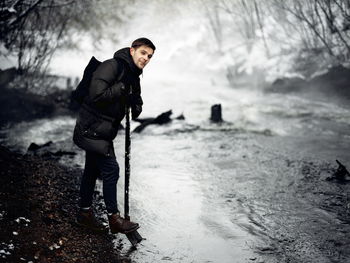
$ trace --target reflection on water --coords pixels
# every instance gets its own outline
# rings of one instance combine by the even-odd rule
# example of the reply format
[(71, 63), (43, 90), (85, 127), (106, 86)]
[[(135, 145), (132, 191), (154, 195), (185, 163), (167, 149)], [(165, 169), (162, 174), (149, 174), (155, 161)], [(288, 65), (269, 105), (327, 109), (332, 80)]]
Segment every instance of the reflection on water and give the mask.
[[(253, 254), (244, 243), (249, 239), (247, 234), (233, 223), (214, 206), (206, 201), (207, 197), (203, 195), (201, 183), (196, 177), (208, 174), (208, 170), (195, 168), (196, 158), (193, 154), (197, 147), (195, 143), (195, 136), (191, 134), (184, 134), (179, 136), (152, 136), (146, 135), (134, 136), (133, 148), (131, 192), (132, 200), (132, 215), (143, 224), (139, 232), (148, 239), (142, 243), (137, 254), (133, 255), (136, 262), (157, 262), (164, 258), (177, 262), (230, 262), (232, 258), (238, 255), (242, 260)], [(127, 241), (125, 240), (124, 248), (128, 248)]]

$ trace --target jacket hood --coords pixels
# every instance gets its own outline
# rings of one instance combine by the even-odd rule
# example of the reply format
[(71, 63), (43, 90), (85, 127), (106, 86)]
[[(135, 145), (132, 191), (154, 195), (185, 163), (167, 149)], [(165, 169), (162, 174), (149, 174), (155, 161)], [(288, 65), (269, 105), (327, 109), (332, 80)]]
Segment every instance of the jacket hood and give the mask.
[(130, 48), (126, 47), (119, 50), (114, 53), (114, 58), (118, 58), (124, 60), (127, 64), (132, 72), (138, 76), (141, 74), (142, 74), (142, 69), (139, 69), (135, 64), (130, 54)]

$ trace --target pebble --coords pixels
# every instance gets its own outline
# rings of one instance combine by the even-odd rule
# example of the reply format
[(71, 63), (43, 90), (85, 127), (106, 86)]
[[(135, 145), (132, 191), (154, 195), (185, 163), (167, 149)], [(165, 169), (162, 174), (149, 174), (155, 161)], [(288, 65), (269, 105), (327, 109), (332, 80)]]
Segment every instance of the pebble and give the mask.
[(18, 232), (15, 232), (14, 230), (13, 235), (18, 235)]

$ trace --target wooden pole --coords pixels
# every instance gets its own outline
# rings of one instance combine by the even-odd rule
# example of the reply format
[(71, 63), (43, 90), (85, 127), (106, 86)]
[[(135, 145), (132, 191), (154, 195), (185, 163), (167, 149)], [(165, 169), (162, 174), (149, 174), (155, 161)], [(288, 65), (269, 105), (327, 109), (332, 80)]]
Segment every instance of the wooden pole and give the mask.
[[(126, 109), (126, 117), (125, 138), (125, 181), (124, 202), (124, 215), (125, 219), (130, 221), (129, 208), (129, 195), (130, 173), (130, 158), (131, 144), (130, 123), (130, 105), (128, 101), (127, 100), (125, 111)], [(142, 236), (139, 234), (137, 230), (125, 234), (126, 235), (128, 239), (134, 247), (143, 240)], [(131, 89), (130, 87), (129, 92), (131, 95)]]
[(130, 174), (130, 152), (131, 148), (130, 129), (130, 108), (128, 104), (126, 104), (126, 117), (125, 138), (125, 177), (124, 206), (124, 215), (125, 219), (130, 220), (129, 211), (129, 194)]

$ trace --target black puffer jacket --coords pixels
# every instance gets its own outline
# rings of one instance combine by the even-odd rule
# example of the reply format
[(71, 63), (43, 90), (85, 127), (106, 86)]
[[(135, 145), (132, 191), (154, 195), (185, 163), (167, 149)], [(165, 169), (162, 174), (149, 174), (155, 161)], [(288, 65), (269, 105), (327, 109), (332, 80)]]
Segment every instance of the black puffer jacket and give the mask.
[[(142, 110), (142, 102), (139, 76), (143, 71), (138, 69), (134, 63), (130, 54), (129, 48), (125, 48), (115, 52), (114, 57), (102, 63), (93, 74), (89, 89), (89, 96), (86, 97), (79, 113), (74, 131), (73, 139), (76, 145), (87, 151), (91, 151), (110, 156), (114, 156), (113, 141), (117, 134), (120, 123), (125, 115), (125, 106), (128, 101), (131, 106), (133, 118), (137, 118)], [(128, 95), (130, 90), (132, 95)]]

